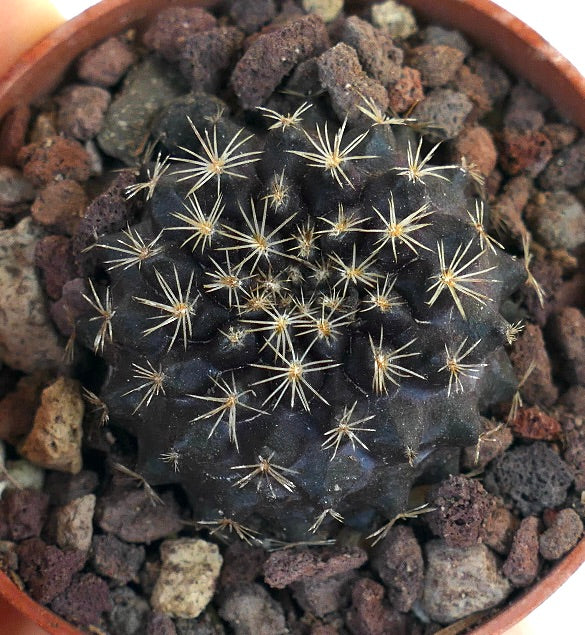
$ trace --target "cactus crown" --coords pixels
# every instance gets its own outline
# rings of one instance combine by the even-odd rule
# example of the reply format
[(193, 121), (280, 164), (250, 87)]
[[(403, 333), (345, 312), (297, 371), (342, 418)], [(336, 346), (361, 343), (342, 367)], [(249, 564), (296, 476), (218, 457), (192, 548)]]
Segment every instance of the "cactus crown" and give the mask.
[(299, 103), (291, 114), (261, 107), (238, 126), (225, 105), (201, 93), (183, 102), (183, 118), (161, 117), (157, 158), (144, 163), (145, 180), (126, 191), (144, 202), (139, 222), (119, 233), (101, 236), (91, 251), (97, 263), (86, 294), (87, 312), (80, 320), (77, 333), (110, 367), (100, 394), (111, 421), (137, 435), (139, 452), (136, 470), (152, 484), (181, 483), (203, 525), (232, 530), (245, 541), (262, 533), (295, 540), (344, 522), (365, 529), (405, 511), (412, 485), (418, 480), (436, 478), (458, 447), (478, 442), (480, 412), (489, 409), (498, 379), (509, 367), (502, 348), (515, 328), (500, 315), (500, 305), (526, 277), (522, 266), (489, 234), (487, 206), (476, 178), (467, 166), (436, 163), (441, 147), (426, 148), (407, 121), (382, 112), (366, 99), (360, 105), (362, 119), (335, 121), (323, 96)]

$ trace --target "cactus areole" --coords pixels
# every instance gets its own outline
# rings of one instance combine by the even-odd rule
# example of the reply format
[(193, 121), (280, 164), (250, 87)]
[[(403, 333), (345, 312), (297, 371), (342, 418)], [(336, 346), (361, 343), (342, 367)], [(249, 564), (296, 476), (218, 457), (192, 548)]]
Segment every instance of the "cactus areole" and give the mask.
[(194, 94), (170, 104), (157, 120), (151, 136), (157, 143), (142, 169), (142, 180), (125, 193), (143, 202), (137, 222), (118, 233), (99, 236), (88, 254), (92, 263), (85, 296), (87, 313), (78, 320), (77, 334), (109, 367), (99, 395), (113, 423), (136, 435), (138, 446), (137, 472), (152, 485), (179, 483), (187, 493), (196, 519), (219, 528), (228, 527), (247, 540), (260, 535), (296, 541), (334, 530), (341, 522), (367, 532), (409, 509), (412, 485), (439, 479), (456, 466), (459, 448), (478, 443), (481, 416), (514, 392), (514, 378), (504, 349), (518, 330), (501, 315), (502, 304), (527, 278), (523, 262), (505, 253), (491, 232), (481, 177), (468, 165), (440, 164), (442, 148), (424, 143), (415, 121), (390, 117), (366, 99), (360, 105), (360, 116), (340, 121), (330, 112), (327, 95), (299, 101), (293, 113), (260, 108), (236, 117), (215, 96)]

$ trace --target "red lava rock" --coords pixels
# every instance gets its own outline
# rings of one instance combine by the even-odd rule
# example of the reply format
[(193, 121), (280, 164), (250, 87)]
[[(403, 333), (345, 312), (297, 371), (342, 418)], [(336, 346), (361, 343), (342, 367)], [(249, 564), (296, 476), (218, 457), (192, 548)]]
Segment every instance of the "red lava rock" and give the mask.
[(94, 492), (98, 485), (99, 480), (96, 472), (85, 469), (75, 474), (53, 471), (49, 471), (46, 477), (45, 482), (44, 490), (50, 497), (51, 505), (56, 506), (63, 506), (78, 498), (82, 497)]
[(62, 287), (67, 281), (76, 277), (76, 270), (71, 245), (71, 240), (64, 236), (50, 235), (42, 238), (38, 241), (35, 250), (35, 265), (42, 271), (45, 288), (48, 296), (57, 301), (61, 296)]
[(482, 77), (471, 70), (468, 66), (464, 64), (458, 69), (452, 82), (454, 89), (466, 95), (474, 105), (474, 119), (480, 118), (492, 109), (493, 104)]
[(77, 74), (80, 79), (89, 83), (104, 87), (114, 86), (123, 76), (130, 66), (136, 62), (137, 58), (136, 54), (123, 39), (116, 37), (111, 37), (92, 49), (83, 54), (78, 61)]
[(531, 362), (535, 364), (534, 369), (525, 381), (520, 390), (524, 400), (531, 404), (537, 404), (547, 407), (551, 406), (556, 402), (558, 395), (558, 389), (552, 379), (551, 364), (545, 346), (541, 329), (537, 325), (526, 324), (525, 328), (515, 343), (510, 354), (510, 358), (515, 369), (516, 375), (519, 379), (525, 374)]
[(265, 550), (260, 547), (251, 546), (242, 541), (230, 543), (224, 556), (224, 562), (221, 571), (219, 581), (219, 587), (221, 588), (240, 583), (251, 583), (262, 575), (263, 567), (265, 561), (267, 557)]
[(173, 620), (167, 615), (160, 613), (151, 612), (148, 617), (147, 622), (146, 635), (176, 635), (176, 629)]
[(136, 546), (125, 543), (110, 534), (104, 535), (95, 535), (92, 540), (91, 559), (96, 572), (113, 580), (120, 584), (126, 584), (131, 581), (138, 582), (138, 572), (145, 559), (145, 551), (142, 545)]
[(196, 7), (171, 7), (158, 13), (143, 37), (143, 41), (147, 47), (158, 52), (170, 62), (177, 62), (180, 58), (182, 48), (188, 37), (196, 33), (210, 29), (218, 25), (215, 17), (203, 9)]
[(401, 49), (395, 46), (393, 41), (389, 34), (372, 26), (370, 23), (355, 16), (351, 16), (344, 21), (341, 36), (342, 41), (355, 49), (363, 70), (386, 87), (393, 85), (400, 77), (403, 58), (403, 53)]
[(461, 50), (445, 45), (439, 45), (425, 44), (412, 49), (407, 58), (408, 65), (418, 70), (421, 75), (421, 81), (424, 86), (435, 87), (441, 86), (454, 79), (456, 73), (463, 63), (464, 58), (464, 54)]
[(563, 556), (576, 545), (583, 533), (583, 522), (575, 510), (568, 508), (559, 511), (550, 527), (539, 538), (540, 553), (546, 560), (557, 560)]
[(576, 143), (567, 147), (562, 148), (549, 162), (539, 179), (540, 185), (545, 189), (549, 189), (553, 190), (580, 187), (585, 181), (585, 139), (581, 139)]
[(510, 425), (516, 436), (527, 439), (538, 440), (548, 440), (550, 441), (558, 439), (561, 433), (561, 427), (558, 421), (544, 412), (537, 405), (529, 408), (520, 408), (515, 418)]
[(59, 130), (66, 135), (83, 141), (87, 141), (98, 134), (102, 127), (106, 111), (111, 101), (111, 94), (103, 88), (95, 86), (77, 85), (70, 85), (58, 97), (59, 110), (57, 122)]
[(325, 24), (316, 14), (311, 14), (285, 24), (281, 29), (259, 36), (249, 47), (236, 65), (231, 78), (231, 84), (243, 108), (252, 109), (262, 104), (271, 94), (280, 82), (298, 63), (320, 54), (328, 48), (329, 40)]
[(41, 392), (46, 386), (47, 378), (42, 372), (20, 378), (14, 390), (5, 395), (0, 402), (0, 438), (14, 445), (32, 429), (35, 413), (40, 403)]
[(486, 476), (486, 485), (493, 483), (498, 492), (506, 502), (512, 502), (523, 517), (538, 514), (548, 507), (556, 507), (565, 501), (568, 489), (574, 480), (570, 467), (544, 442), (536, 441), (528, 445), (520, 446), (509, 451), (495, 460), (489, 467)]
[(2, 502), (9, 533), (10, 539), (17, 541), (39, 536), (47, 518), (49, 497), (46, 493), (32, 489), (11, 489), (5, 493)]
[(537, 325), (542, 328), (546, 325), (550, 314), (554, 311), (560, 300), (559, 294), (564, 290), (563, 278), (564, 274), (562, 263), (556, 258), (548, 257), (551, 253), (535, 252), (530, 268), (532, 274), (544, 291), (544, 302), (542, 306), (539, 299), (532, 286), (525, 284), (520, 288), (520, 295), (532, 318)]
[(460, 163), (463, 156), (469, 163), (473, 163), (484, 177), (488, 176), (495, 168), (497, 160), (497, 151), (492, 137), (490, 133), (485, 127), (477, 125), (465, 127), (453, 142), (452, 153), (452, 158), (454, 162)]
[(349, 601), (351, 587), (357, 576), (354, 572), (345, 572), (323, 579), (309, 579), (293, 583), (291, 586), (295, 599), (304, 611), (308, 612), (317, 617), (322, 617), (328, 614), (345, 608)]
[(389, 106), (395, 113), (403, 113), (408, 110), (424, 98), (424, 93), (421, 80), (420, 72), (413, 68), (405, 66), (401, 69), (400, 79), (388, 90)]
[(495, 225), (504, 228), (514, 242), (521, 245), (523, 233), (526, 233), (526, 228), (522, 219), (522, 213), (529, 199), (532, 187), (532, 182), (527, 176), (518, 176), (508, 180), (501, 194), (497, 199), (491, 210), (491, 217)]
[(558, 362), (557, 370), (560, 376), (568, 382), (585, 386), (585, 317), (581, 311), (574, 307), (565, 307), (552, 316), (550, 326), (547, 331), (554, 346)]
[(493, 102), (500, 102), (508, 95), (511, 85), (510, 79), (502, 68), (485, 52), (481, 52), (480, 54), (469, 59), (467, 63), (472, 71), (483, 79), (484, 85)]
[(80, 219), (83, 215), (87, 204), (87, 197), (82, 186), (73, 180), (67, 179), (50, 183), (39, 192), (31, 208), (32, 217), (36, 222), (57, 232), (72, 235), (75, 231)]
[(414, 108), (413, 116), (422, 121), (431, 124), (426, 135), (431, 142), (435, 142), (456, 137), (460, 133), (473, 106), (471, 102), (465, 94), (446, 88), (436, 88), (429, 92), (425, 98)]
[(381, 585), (369, 579), (363, 578), (357, 581), (352, 590), (352, 607), (346, 616), (346, 624), (353, 635), (386, 635), (390, 633), (394, 635), (404, 635), (408, 634), (406, 616), (396, 611), (391, 610), (383, 601), (384, 589)]
[(549, 102), (544, 96), (533, 89), (524, 82), (520, 82), (513, 86), (509, 98), (504, 119), (504, 126), (516, 129), (523, 132), (540, 130), (543, 126), (545, 121), (544, 112), (549, 106)]
[(118, 490), (104, 496), (99, 499), (95, 517), (99, 526), (103, 531), (112, 533), (122, 540), (132, 543), (148, 543), (163, 538), (180, 530), (183, 526), (180, 515), (180, 507), (170, 492), (166, 492), (161, 496), (164, 504), (153, 505), (153, 501), (144, 489)]
[(532, 583), (536, 577), (539, 568), (538, 547), (539, 540), (538, 535), (538, 518), (533, 515), (523, 519), (514, 537), (510, 551), (508, 556), (502, 567), (502, 572), (515, 587), (525, 587)]
[[(542, 131), (548, 137), (551, 142), (552, 148), (555, 151), (561, 150), (572, 144), (576, 139), (579, 133), (578, 128), (568, 123), (560, 123), (552, 122), (544, 124)], [(555, 162), (556, 155), (548, 165), (545, 171), (541, 176), (541, 180)], [(551, 187), (545, 187), (545, 189), (554, 189)], [(556, 167), (563, 167), (559, 165)]]
[(233, 0), (230, 4), (229, 12), (232, 19), (236, 25), (248, 34), (256, 32), (263, 26), (269, 23), (276, 16), (277, 10), (274, 0)]
[(83, 182), (89, 178), (91, 163), (89, 155), (80, 143), (74, 140), (56, 136), (48, 138), (40, 142), (30, 144), (21, 148), (18, 154), (18, 162), (23, 168), (23, 173), (37, 187), (45, 186), (52, 182), (67, 179)]
[(324, 53), (317, 60), (320, 81), (329, 94), (332, 106), (341, 121), (347, 116), (350, 122), (358, 122), (363, 116), (356, 106), (363, 103), (363, 98), (371, 99), (384, 113), (388, 105), (388, 95), (386, 89), (378, 82), (368, 77), (362, 68), (356, 51), (345, 43), (341, 42)]
[(47, 604), (68, 587), (74, 574), (81, 570), (85, 562), (86, 556), (84, 552), (70, 550), (64, 551), (53, 545), (47, 545), (39, 538), (31, 538), (17, 545), (16, 549), (19, 561), (19, 574), (26, 584), (31, 596), (42, 604)]
[(267, 584), (274, 588), (283, 588), (294, 582), (308, 578), (323, 579), (358, 568), (364, 564), (367, 559), (367, 554), (363, 549), (356, 547), (340, 549), (326, 548), (321, 550), (311, 549), (303, 549), (280, 551), (270, 554), (264, 565), (264, 577)]
[(136, 176), (128, 170), (117, 174), (105, 191), (92, 200), (86, 209), (85, 214), (77, 226), (73, 241), (73, 248), (77, 258), (79, 270), (83, 272), (83, 266), (87, 259), (91, 259), (91, 254), (82, 254), (83, 249), (93, 243), (95, 234), (111, 233), (122, 229), (133, 219), (136, 209), (134, 199), (128, 200), (125, 195), (125, 189), (129, 186), (136, 183)]
[(403, 525), (397, 525), (392, 527), (384, 539), (377, 544), (371, 559), (372, 566), (385, 584), (389, 599), (393, 607), (402, 612), (408, 612), (422, 591), (424, 575), (424, 565), (422, 551), (411, 527)]
[(428, 498), (430, 505), (436, 509), (424, 517), (433, 532), (444, 539), (447, 545), (451, 547), (466, 547), (476, 544), (480, 541), (480, 530), (483, 522), (490, 509), (494, 505), (494, 501), (479, 482), (460, 475), (461, 476), (451, 476), (430, 491)]
[(26, 136), (29, 126), (31, 114), (31, 108), (27, 105), (19, 105), (12, 109), (3, 119), (0, 126), (0, 165), (8, 166), (12, 166), (16, 165), (19, 152), (25, 142)]
[(68, 588), (54, 599), (51, 604), (51, 609), (69, 621), (84, 626), (99, 624), (102, 613), (111, 610), (112, 604), (107, 583), (102, 579), (91, 573), (76, 575)]
[(515, 533), (519, 526), (520, 520), (515, 516), (502, 504), (499, 504), (487, 513), (481, 528), (481, 536), (482, 542), (488, 546), (494, 551), (502, 555), (509, 553)]
[(513, 176), (523, 172), (535, 178), (544, 168), (552, 156), (552, 147), (548, 138), (544, 133), (537, 131), (520, 131), (514, 128), (505, 128), (498, 138), (500, 149), (500, 164), (506, 173)]
[(194, 91), (205, 91), (211, 93), (215, 92), (223, 79), (223, 73), (230, 65), (236, 53), (241, 47), (244, 38), (243, 34), (238, 28), (224, 26), (207, 30), (189, 37), (185, 42), (181, 52), (180, 68), (183, 74), (189, 81)]

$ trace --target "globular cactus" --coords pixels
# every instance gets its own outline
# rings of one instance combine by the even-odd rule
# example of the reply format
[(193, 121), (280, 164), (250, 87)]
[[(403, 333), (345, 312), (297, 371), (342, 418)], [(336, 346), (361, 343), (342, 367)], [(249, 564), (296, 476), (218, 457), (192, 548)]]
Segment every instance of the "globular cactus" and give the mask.
[(476, 174), (466, 166), (434, 164), (440, 150), (423, 145), (410, 121), (390, 118), (364, 99), (361, 124), (351, 126), (330, 116), (324, 97), (301, 105), (290, 115), (263, 108), (248, 114), (242, 128), (215, 98), (197, 94), (170, 105), (154, 125), (157, 159), (149, 164), (146, 179), (126, 193), (145, 199), (140, 221), (120, 233), (100, 236), (91, 252), (98, 263), (86, 291), (87, 314), (78, 321), (78, 336), (108, 363), (108, 375), (99, 395), (108, 408), (111, 423), (130, 431), (138, 439), (137, 471), (152, 485), (179, 483), (186, 490), (196, 518), (213, 527), (234, 529), (243, 539), (262, 534), (295, 541), (343, 522), (365, 530), (406, 510), (413, 483), (443, 476), (458, 448), (477, 443), (481, 416), (495, 402), (511, 396), (503, 378), (512, 376), (504, 347), (518, 328), (501, 317), (500, 306), (527, 276), (520, 260), (508, 255), (488, 232), (488, 212)]

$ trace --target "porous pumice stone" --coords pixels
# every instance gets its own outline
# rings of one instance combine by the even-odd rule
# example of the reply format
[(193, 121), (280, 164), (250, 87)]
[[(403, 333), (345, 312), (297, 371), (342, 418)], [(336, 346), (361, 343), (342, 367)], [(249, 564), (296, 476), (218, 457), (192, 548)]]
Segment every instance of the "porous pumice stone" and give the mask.
[(105, 360), (109, 372), (99, 395), (107, 407), (111, 422), (137, 436), (139, 452), (136, 469), (152, 485), (181, 483), (198, 517), (212, 527), (233, 529), (246, 538), (256, 534), (297, 540), (344, 523), (367, 531), (406, 509), (412, 485), (419, 480), (436, 480), (446, 475), (458, 448), (475, 444), (490, 404), (512, 398), (516, 382), (503, 347), (515, 338), (515, 329), (499, 312), (501, 305), (527, 277), (522, 262), (504, 252), (490, 235), (489, 212), (477, 174), (465, 166), (438, 163), (441, 150), (424, 144), (408, 122), (390, 119), (372, 102), (362, 101), (363, 116), (353, 125), (333, 117), (326, 96), (297, 102), (291, 115), (260, 108), (237, 120), (218, 98), (198, 93), (172, 101), (155, 120), (151, 136), (159, 141), (138, 185), (126, 193), (143, 199), (143, 208), (136, 223), (120, 233), (100, 236), (85, 256), (95, 267), (85, 289), (87, 313), (78, 320), (78, 338)]

